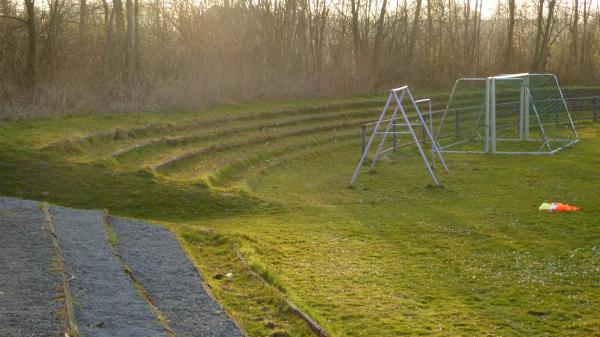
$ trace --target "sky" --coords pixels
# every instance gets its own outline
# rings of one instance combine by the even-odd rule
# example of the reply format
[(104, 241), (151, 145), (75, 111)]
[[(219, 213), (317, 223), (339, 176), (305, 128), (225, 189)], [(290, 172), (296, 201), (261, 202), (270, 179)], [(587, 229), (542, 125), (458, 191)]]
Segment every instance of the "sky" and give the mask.
[(492, 16), (497, 4), (497, 0), (483, 0), (482, 7), (482, 17), (484, 18), (488, 18)]

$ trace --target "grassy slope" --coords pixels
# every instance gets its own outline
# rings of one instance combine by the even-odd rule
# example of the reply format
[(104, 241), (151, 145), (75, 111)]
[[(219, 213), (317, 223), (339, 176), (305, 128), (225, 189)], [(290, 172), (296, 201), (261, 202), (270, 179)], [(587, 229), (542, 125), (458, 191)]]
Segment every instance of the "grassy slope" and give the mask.
[[(252, 239), (242, 248), (256, 268), (267, 270), (292, 298), (309, 311), (336, 336), (356, 336), (433, 334), (450, 335), (600, 335), (600, 320), (596, 314), (600, 304), (600, 235), (597, 187), (600, 183), (600, 176), (596, 175), (600, 161), (600, 127), (580, 129), (584, 141), (577, 147), (553, 157), (447, 156), (452, 174), (442, 177), (445, 187), (441, 190), (425, 187), (429, 179), (415, 156), (380, 164), (377, 174), (362, 175), (355, 189), (344, 188), (356, 159), (356, 146), (347, 146), (285, 165), (253, 183), (257, 193), (269, 200), (286, 200), (286, 212), (271, 216), (205, 221), (201, 224), (229, 232), (247, 235)], [(546, 214), (536, 211), (542, 201), (566, 201), (583, 206), (584, 212), (573, 214)]]
[[(346, 187), (359, 151), (356, 143), (340, 142), (266, 163), (267, 146), (246, 156), (258, 157), (249, 171), (227, 173), (234, 176), (249, 177), (235, 183), (243, 189), (230, 191), (208, 187), (210, 183), (195, 180), (192, 184), (141, 168), (130, 168), (114, 160), (84, 153), (89, 144), (71, 151), (39, 150), (61, 137), (83, 135), (96, 130), (161, 121), (194, 118), (188, 112), (173, 115), (105, 116), (4, 123), (0, 128), (0, 194), (47, 200), (64, 205), (88, 208), (109, 207), (113, 213), (165, 222), (178, 233), (185, 248), (199, 265), (216, 295), (253, 336), (278, 335), (310, 336), (308, 327), (288, 312), (281, 291), (335, 336), (452, 335), (600, 335), (600, 320), (596, 314), (600, 304), (600, 215), (599, 206), (600, 126), (588, 124), (579, 127), (583, 143), (554, 157), (446, 156), (452, 173), (440, 176), (445, 187), (441, 189), (430, 188), (428, 177), (412, 149), (403, 149), (400, 154), (378, 164), (376, 174), (361, 174), (355, 188)], [(562, 201), (584, 206), (584, 212), (572, 214), (542, 214), (536, 210), (541, 201)], [(273, 106), (264, 105), (214, 109), (210, 116), (284, 107), (291, 103), (278, 103)], [(259, 282), (245, 264), (262, 275), (272, 286)], [(233, 272), (233, 279), (211, 276)]]

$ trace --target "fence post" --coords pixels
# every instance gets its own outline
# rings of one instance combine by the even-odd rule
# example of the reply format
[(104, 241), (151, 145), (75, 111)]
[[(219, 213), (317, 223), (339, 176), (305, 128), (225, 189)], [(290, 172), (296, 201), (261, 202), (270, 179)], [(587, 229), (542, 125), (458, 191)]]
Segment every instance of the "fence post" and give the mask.
[(362, 125), (361, 136), (361, 141), (362, 149), (361, 156), (363, 155), (366, 149), (366, 136), (367, 138), (366, 131), (366, 125)]
[(595, 96), (593, 100), (593, 122), (595, 122), (597, 121), (598, 107), (598, 96)]
[(393, 126), (392, 131), (393, 129), (393, 153), (397, 153), (397, 139), (398, 141), (397, 127), (394, 120), (392, 120)]

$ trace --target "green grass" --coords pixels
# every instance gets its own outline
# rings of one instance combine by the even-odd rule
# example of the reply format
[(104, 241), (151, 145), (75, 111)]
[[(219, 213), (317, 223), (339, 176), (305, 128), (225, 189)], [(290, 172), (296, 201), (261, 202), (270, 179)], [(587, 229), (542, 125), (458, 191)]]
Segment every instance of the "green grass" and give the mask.
[[(390, 336), (411, 335), (460, 336), (600, 336), (600, 194), (600, 124), (584, 123), (578, 125), (581, 143), (555, 156), (446, 155), (450, 174), (438, 173), (444, 187), (434, 189), (413, 147), (406, 147), (378, 162), (375, 173), (362, 172), (353, 188), (347, 186), (360, 152), (359, 128), (313, 130), (318, 124), (333, 125), (338, 114), (355, 111), (338, 123), (363, 120), (358, 106), (373, 107), (374, 96), (219, 107), (196, 113), (108, 115), (2, 122), (0, 126), (0, 194), (42, 200), (73, 207), (110, 209), (111, 214), (142, 218), (161, 223), (175, 232), (217, 298), (252, 336), (312, 336), (311, 330), (288, 308), (286, 297), (311, 316), (333, 336)], [(114, 159), (110, 154), (153, 138), (178, 137), (205, 137), (200, 141), (148, 145)], [(217, 148), (157, 172), (146, 165), (210, 145)], [(541, 214), (536, 208), (544, 201), (558, 201), (583, 206), (583, 212), (567, 214)], [(232, 125), (220, 125), (215, 129), (196, 127), (188, 130), (174, 126), (200, 120), (211, 121), (246, 116), (246, 121)], [(104, 131), (139, 129), (126, 138), (97, 136), (81, 141), (82, 136)], [(224, 141), (218, 131), (241, 126), (239, 132)], [(262, 131), (260, 126), (284, 121), (286, 125)], [(151, 124), (164, 126), (141, 132), (139, 128)], [(273, 116), (252, 118), (271, 111), (279, 112)]]

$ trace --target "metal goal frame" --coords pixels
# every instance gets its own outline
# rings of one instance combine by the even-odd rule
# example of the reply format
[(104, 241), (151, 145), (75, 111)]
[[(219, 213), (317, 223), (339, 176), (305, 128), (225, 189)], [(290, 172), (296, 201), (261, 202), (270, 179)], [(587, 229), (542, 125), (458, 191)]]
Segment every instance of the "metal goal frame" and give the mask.
[[(440, 124), (435, 136), (440, 153), (476, 153), (511, 154), (552, 155), (578, 143), (579, 139), (569, 110), (557, 78), (554, 74), (543, 74), (517, 73), (475, 78), (459, 78), (454, 85), (448, 103), (442, 115)], [(462, 82), (482, 82), (485, 87), (485, 95), (483, 113), (479, 115), (476, 124), (479, 125), (480, 119), (484, 118), (484, 134), (479, 138), (483, 143), (482, 150), (464, 150), (455, 148), (472, 141), (472, 139), (467, 139), (440, 146), (439, 140), (443, 138), (442, 130), (449, 114), (456, 113), (455, 120), (457, 131), (459, 121), (457, 109), (449, 109), (458, 87)], [(574, 139), (551, 138), (544, 129), (544, 123), (541, 118), (530, 88), (530, 78), (534, 76), (548, 76), (553, 79), (559, 96), (552, 100), (557, 101), (564, 109), (568, 118), (568, 126), (573, 131)], [(496, 91), (497, 84), (502, 81), (515, 81), (520, 82), (518, 122), (518, 136), (514, 138), (497, 138)], [(538, 151), (497, 151), (497, 142), (532, 142), (530, 141), (540, 142), (542, 145)], [(530, 138), (530, 119), (534, 115), (542, 138)], [(551, 148), (550, 142), (561, 144), (556, 148)]]

